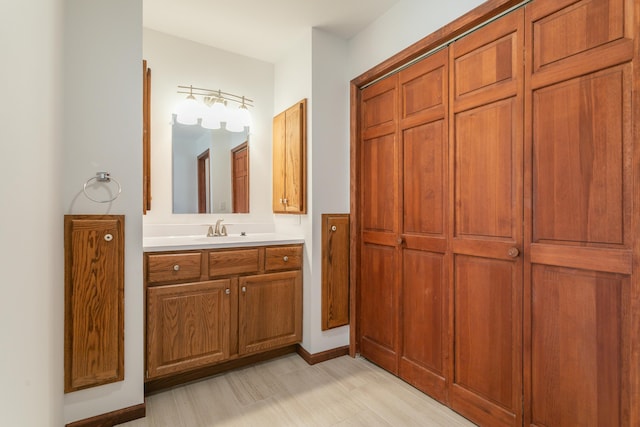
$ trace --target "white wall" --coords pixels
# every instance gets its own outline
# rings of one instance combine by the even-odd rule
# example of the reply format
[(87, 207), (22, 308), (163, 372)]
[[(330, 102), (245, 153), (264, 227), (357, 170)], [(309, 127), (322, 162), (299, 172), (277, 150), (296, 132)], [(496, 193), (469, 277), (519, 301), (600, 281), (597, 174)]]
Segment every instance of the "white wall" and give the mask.
[[(311, 161), (313, 118), (311, 113), (313, 109), (312, 90), (312, 31), (310, 28), (305, 35), (301, 37), (289, 53), (275, 65), (273, 115), (277, 114), (301, 100), (307, 97), (307, 189), (311, 190), (313, 183), (313, 165)], [(313, 282), (312, 273), (313, 269), (312, 260), (313, 239), (311, 217), (313, 210), (313, 199), (312, 194), (307, 194), (307, 215), (273, 215), (276, 231), (282, 233), (296, 234), (302, 236), (305, 240), (303, 259), (303, 337), (302, 346), (308, 351), (313, 353), (312, 331), (316, 329), (312, 321), (311, 314), (319, 305), (319, 301), (313, 301), (311, 287)]]
[[(61, 182), (63, 209), (65, 214), (125, 214), (125, 377), (124, 381), (66, 394), (64, 400), (64, 420), (70, 422), (143, 403), (143, 341), (142, 206), (142, 0), (66, 0), (64, 45), (63, 162)], [(101, 204), (90, 201), (82, 195), (83, 183), (100, 171), (108, 171), (122, 185), (122, 194), (112, 203)], [(62, 217), (58, 216), (55, 230), (62, 229)], [(58, 245), (57, 253), (63, 249), (61, 239)], [(64, 336), (58, 335), (52, 339), (62, 341)]]
[(481, 4), (486, 0), (458, 0), (445, 3), (421, 0), (402, 0), (369, 26), (359, 33), (349, 41), (349, 66), (348, 73), (351, 79), (356, 77), (452, 21)]
[(0, 105), (0, 114), (4, 119), (0, 131), (0, 194), (3, 202), (0, 211), (0, 256), (3, 268), (0, 308), (0, 379), (0, 423), (4, 426), (43, 426), (58, 427), (63, 425), (63, 259), (62, 252), (63, 230), (61, 195), (62, 185), (60, 148), (61, 88), (63, 0), (33, 0), (28, 2), (3, 2), (0, 18), (0, 52), (3, 64), (0, 68), (0, 85), (4, 100)]
[(171, 118), (176, 105), (186, 96), (177, 93), (177, 85), (190, 85), (237, 94), (254, 100), (254, 107), (249, 107), (253, 123), (250, 133), (250, 214), (224, 214), (225, 222), (271, 222), (271, 176), (272, 172), (271, 153), (271, 126), (273, 103), (274, 65), (268, 63), (189, 41), (144, 28), (143, 55), (152, 71), (151, 106), (151, 176), (152, 200), (151, 209), (144, 218), (144, 224), (168, 224), (172, 223), (205, 224), (215, 223), (220, 214), (172, 215), (171, 170)]
[(312, 272), (311, 283), (305, 288), (312, 302), (309, 319), (311, 326), (311, 352), (315, 353), (349, 344), (349, 326), (337, 328), (321, 332), (321, 306), (322, 230), (322, 213), (349, 213), (350, 186), (349, 177), (350, 154), (349, 141), (349, 83), (345, 67), (335, 65), (348, 63), (348, 47), (346, 41), (319, 29), (313, 29), (312, 80), (313, 108), (311, 112), (314, 125), (310, 132), (312, 143), (310, 150), (314, 178), (311, 182), (313, 210), (310, 214), (312, 221)]

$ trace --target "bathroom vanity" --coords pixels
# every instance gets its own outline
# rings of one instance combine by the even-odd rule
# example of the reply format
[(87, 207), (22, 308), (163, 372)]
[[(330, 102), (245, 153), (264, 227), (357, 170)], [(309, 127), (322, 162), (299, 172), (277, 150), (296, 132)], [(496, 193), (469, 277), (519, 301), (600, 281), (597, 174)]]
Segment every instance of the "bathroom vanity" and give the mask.
[(302, 335), (302, 240), (267, 234), (252, 238), (236, 236), (203, 238), (199, 237), (155, 238), (145, 239), (144, 251), (146, 310), (146, 382), (182, 374), (299, 343)]

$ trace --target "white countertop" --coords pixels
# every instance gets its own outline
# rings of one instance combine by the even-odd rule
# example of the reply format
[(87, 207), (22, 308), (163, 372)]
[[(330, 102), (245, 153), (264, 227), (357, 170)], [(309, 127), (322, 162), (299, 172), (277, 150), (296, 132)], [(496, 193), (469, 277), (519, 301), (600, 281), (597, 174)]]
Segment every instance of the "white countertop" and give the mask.
[(153, 236), (147, 237), (143, 237), (143, 252), (206, 249), (227, 248), (257, 246), (282, 245), (287, 244), (300, 244), (304, 243), (304, 239), (298, 236), (286, 235), (275, 233), (248, 233), (246, 236), (236, 235), (209, 237), (202, 235)]

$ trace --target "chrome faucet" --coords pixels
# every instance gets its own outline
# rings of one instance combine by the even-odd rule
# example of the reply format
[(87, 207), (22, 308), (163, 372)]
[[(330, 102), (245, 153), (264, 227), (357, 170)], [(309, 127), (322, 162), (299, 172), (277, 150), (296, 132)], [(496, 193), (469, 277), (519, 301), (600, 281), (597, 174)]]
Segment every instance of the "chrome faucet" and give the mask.
[(216, 222), (215, 227), (214, 229), (214, 226), (209, 226), (207, 234), (207, 238), (208, 237), (227, 236), (227, 233), (226, 226), (222, 224), (223, 219), (218, 219)]

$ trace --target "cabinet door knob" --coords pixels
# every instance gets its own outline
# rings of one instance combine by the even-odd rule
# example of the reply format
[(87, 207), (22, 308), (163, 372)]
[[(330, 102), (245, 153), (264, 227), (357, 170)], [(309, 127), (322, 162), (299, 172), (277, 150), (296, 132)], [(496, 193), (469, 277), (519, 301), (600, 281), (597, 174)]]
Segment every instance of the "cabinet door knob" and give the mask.
[(228, 287), (225, 291), (225, 294), (228, 295), (230, 294), (230, 290)]
[(179, 271), (180, 270), (180, 266), (177, 264), (173, 266), (173, 270), (175, 271)]
[(513, 258), (514, 258), (518, 257), (519, 253), (520, 253), (518, 248), (514, 247), (513, 247), (508, 250), (508, 255)]
[(289, 260), (289, 257), (285, 255), (283, 258), (283, 261), (286, 262)]
[(287, 205), (288, 201), (289, 200), (285, 198), (284, 200), (283, 198), (283, 204), (286, 205)]
[(401, 236), (397, 238), (397, 242), (398, 246), (399, 246), (403, 245), (405, 241), (404, 237)]
[(246, 293), (246, 288), (244, 285), (241, 289), (243, 293)]

